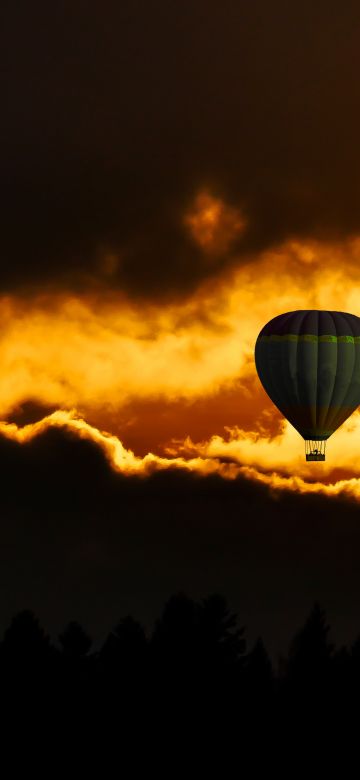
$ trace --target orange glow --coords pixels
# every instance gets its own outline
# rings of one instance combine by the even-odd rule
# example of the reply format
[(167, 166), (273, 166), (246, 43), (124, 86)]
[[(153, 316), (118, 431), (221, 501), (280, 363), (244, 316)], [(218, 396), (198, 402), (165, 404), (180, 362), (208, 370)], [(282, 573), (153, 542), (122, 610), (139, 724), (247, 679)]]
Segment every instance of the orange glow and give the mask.
[(359, 493), (360, 416), (358, 411), (328, 440), (326, 463), (305, 463), (303, 441), (297, 432), (284, 420), (267, 397), (257, 377), (253, 357), (256, 338), (264, 323), (279, 313), (300, 308), (318, 308), (344, 310), (360, 315), (360, 238), (354, 238), (341, 245), (294, 239), (206, 282), (185, 300), (163, 305), (137, 303), (118, 293), (77, 295), (48, 293), (33, 299), (8, 296), (0, 298), (1, 335), (0, 340), (0, 416), (4, 421), (29, 398), (58, 411), (33, 425), (22, 428), (3, 422), (0, 432), (24, 442), (50, 425), (62, 425), (99, 443), (114, 467), (129, 473), (142, 473), (174, 465), (204, 474), (216, 472), (229, 479), (240, 473), (270, 485), (300, 492), (322, 492), (333, 496), (343, 490), (358, 499)]
[(202, 192), (197, 197), (193, 209), (185, 216), (185, 223), (190, 230), (192, 236), (198, 245), (205, 251), (209, 253), (224, 253), (229, 249), (232, 243), (237, 237), (243, 233), (246, 227), (246, 221), (240, 211), (227, 205), (220, 200), (215, 198), (206, 192)]
[[(121, 474), (146, 476), (157, 470), (162, 470), (175, 467), (191, 471), (203, 476), (218, 474), (226, 479), (234, 479), (241, 475), (249, 479), (268, 485), (271, 489), (274, 499), (279, 489), (303, 493), (319, 493), (329, 496), (341, 495), (360, 501), (360, 478), (338, 480), (335, 484), (323, 484), (320, 480), (310, 483), (298, 475), (284, 476), (274, 471), (268, 474), (253, 466), (241, 465), (235, 462), (225, 463), (215, 456), (210, 457), (203, 454), (195, 455), (196, 447), (192, 457), (176, 456), (170, 458), (162, 457), (149, 453), (144, 457), (138, 457), (131, 451), (126, 449), (117, 437), (91, 426), (73, 411), (58, 410), (39, 422), (19, 428), (15, 423), (0, 423), (0, 434), (24, 444), (51, 427), (60, 427), (76, 433), (81, 438), (93, 441), (100, 446), (112, 467)], [(189, 451), (190, 442), (185, 442), (183, 449)], [(250, 437), (254, 442), (255, 437)], [(240, 437), (245, 440), (246, 436)]]

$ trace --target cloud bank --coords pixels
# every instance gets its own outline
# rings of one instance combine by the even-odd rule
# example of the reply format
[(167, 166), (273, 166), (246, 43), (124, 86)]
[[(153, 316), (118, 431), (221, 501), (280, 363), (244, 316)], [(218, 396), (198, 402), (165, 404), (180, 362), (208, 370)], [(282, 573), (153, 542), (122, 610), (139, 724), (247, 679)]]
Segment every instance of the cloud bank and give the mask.
[[(358, 63), (358, 3), (298, 2), (255, 0), (249, 5), (228, 0), (220, 5), (208, 0), (180, 3), (108, 0), (101, 8), (95, 3), (65, 1), (57, 8), (42, 0), (31, 5), (24, 1), (3, 4), (0, 43), (3, 61), (1, 85), (2, 111), (0, 242), (0, 281), (5, 293), (46, 287), (79, 290), (98, 288), (122, 289), (135, 299), (179, 300), (226, 268), (235, 267), (294, 236), (341, 240), (359, 232), (359, 102), (352, 78)], [(210, 230), (206, 198), (223, 206), (212, 214), (217, 224)]]

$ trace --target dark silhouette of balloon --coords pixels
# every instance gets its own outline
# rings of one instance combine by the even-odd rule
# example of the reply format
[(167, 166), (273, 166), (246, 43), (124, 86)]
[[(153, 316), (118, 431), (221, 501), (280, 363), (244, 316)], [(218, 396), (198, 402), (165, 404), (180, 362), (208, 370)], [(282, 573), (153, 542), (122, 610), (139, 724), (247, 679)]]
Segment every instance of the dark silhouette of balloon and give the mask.
[(255, 345), (255, 362), (259, 378), (265, 390), (273, 402), (305, 440), (306, 460), (325, 460), (326, 441), (332, 434), (360, 405), (360, 318), (352, 314), (335, 311), (309, 310), (299, 310), (282, 314), (269, 321), (260, 332)]

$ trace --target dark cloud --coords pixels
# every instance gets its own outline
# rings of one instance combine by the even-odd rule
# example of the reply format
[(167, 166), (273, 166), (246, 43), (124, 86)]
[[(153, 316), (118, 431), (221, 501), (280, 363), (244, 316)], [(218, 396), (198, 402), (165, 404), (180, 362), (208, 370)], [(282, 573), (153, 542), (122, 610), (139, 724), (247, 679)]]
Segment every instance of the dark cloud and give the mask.
[(22, 427), (26, 425), (35, 423), (42, 420), (43, 418), (52, 413), (59, 407), (55, 406), (48, 406), (36, 399), (26, 399), (20, 404), (14, 407), (4, 419), (9, 423), (15, 423), (17, 426)]
[(352, 640), (360, 630), (358, 603), (360, 576), (357, 553), (360, 542), (359, 505), (345, 500), (285, 493), (272, 497), (264, 486), (240, 479), (229, 483), (217, 476), (200, 477), (177, 470), (156, 473), (148, 478), (121, 476), (112, 471), (96, 445), (59, 430), (51, 430), (24, 446), (0, 438), (1, 498), (0, 545), (0, 630), (4, 627), (14, 612), (26, 606), (34, 609), (47, 628), (55, 634), (68, 619), (79, 619), (98, 640), (117, 619), (130, 612), (151, 626), (165, 599), (173, 592), (184, 591), (196, 599), (215, 591), (223, 593), (246, 626), (250, 642), (261, 632), (273, 654), (285, 648), (289, 637), (304, 619), (315, 598), (325, 605), (337, 642)]
[[(175, 4), (162, 0), (132, 0), (96, 2), (63, 0), (55, 5), (44, 1), (10, 3), (4, 0), (0, 13), (1, 144), (0, 277), (2, 289), (60, 282), (79, 287), (99, 280), (139, 295), (178, 295), (191, 289), (204, 276), (231, 262), (238, 251), (246, 257), (255, 249), (272, 244), (291, 234), (340, 235), (359, 230), (360, 162), (358, 147), (360, 109), (356, 78), (359, 67), (359, 4), (322, 1), (317, 3), (258, 0), (251, 2), (199, 0)], [(210, 269), (187, 234), (181, 218), (200, 187), (207, 187), (231, 205), (243, 208), (249, 220), (248, 232), (229, 256), (213, 258)], [(102, 259), (107, 253), (118, 255), (118, 269), (109, 276)]]

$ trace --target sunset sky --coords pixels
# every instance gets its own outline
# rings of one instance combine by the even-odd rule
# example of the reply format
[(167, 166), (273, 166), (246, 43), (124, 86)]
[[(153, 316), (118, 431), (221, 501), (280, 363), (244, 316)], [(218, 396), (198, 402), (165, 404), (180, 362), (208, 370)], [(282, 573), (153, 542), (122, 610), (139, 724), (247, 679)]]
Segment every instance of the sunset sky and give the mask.
[(255, 339), (266, 322), (282, 312), (311, 308), (360, 313), (360, 93), (356, 85), (360, 62), (360, 10), (359, 3), (214, 0), (137, 0), (4, 2), (0, 11), (1, 91), (0, 330), (0, 460), (5, 474), (0, 535), (0, 626), (18, 609), (29, 605), (55, 633), (66, 619), (79, 618), (95, 636), (129, 610), (151, 624), (166, 597), (180, 589), (195, 597), (223, 591), (248, 627), (251, 639), (261, 632), (275, 653), (318, 598), (327, 610), (340, 642), (360, 632), (358, 605), (360, 578), (355, 552), (360, 542), (360, 414), (357, 410), (329, 440), (325, 463), (306, 463), (302, 438), (272, 404), (257, 378), (254, 360)]

